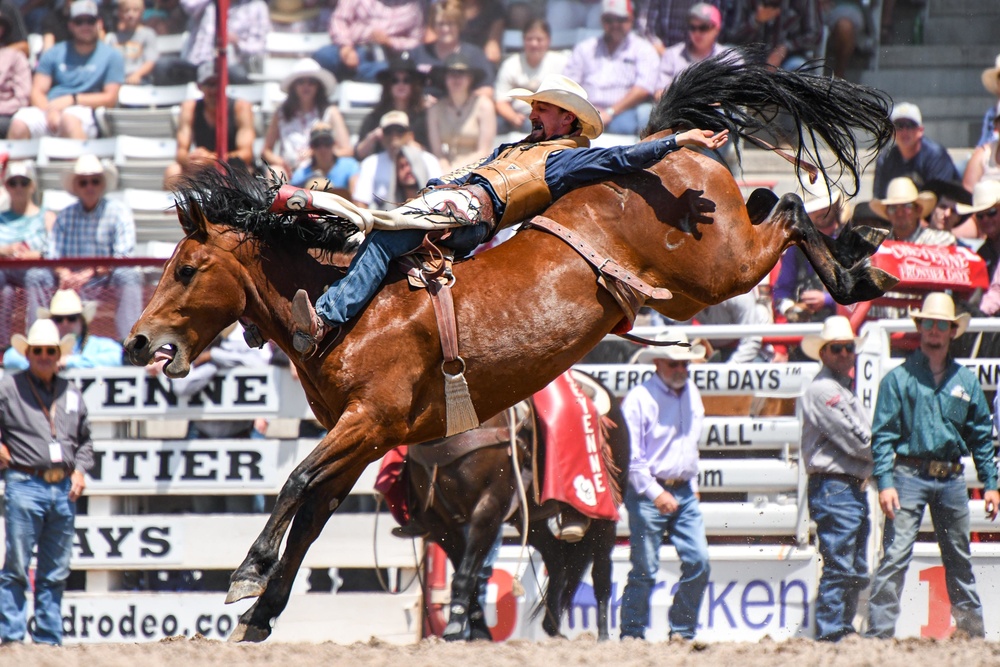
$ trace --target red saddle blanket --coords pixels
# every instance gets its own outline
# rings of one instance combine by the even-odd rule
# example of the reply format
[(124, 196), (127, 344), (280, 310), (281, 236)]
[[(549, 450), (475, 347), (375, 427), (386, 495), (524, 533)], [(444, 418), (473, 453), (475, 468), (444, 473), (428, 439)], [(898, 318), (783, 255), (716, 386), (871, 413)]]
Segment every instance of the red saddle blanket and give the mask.
[(553, 499), (567, 503), (585, 515), (592, 518), (618, 521), (619, 517), (609, 485), (609, 476), (600, 450), (604, 445), (600, 427), (601, 417), (593, 404), (572, 379), (567, 371), (533, 397), (541, 438), (546, 444), (546, 454), (541, 501)]

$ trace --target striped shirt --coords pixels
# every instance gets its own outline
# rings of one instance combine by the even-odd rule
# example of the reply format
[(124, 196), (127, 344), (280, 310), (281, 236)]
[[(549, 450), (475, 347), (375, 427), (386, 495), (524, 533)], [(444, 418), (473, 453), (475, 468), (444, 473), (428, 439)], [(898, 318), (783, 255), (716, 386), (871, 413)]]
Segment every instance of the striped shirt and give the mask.
[(397, 52), (415, 48), (422, 42), (424, 22), (423, 3), (418, 0), (340, 0), (330, 20), (329, 32), (333, 44), (341, 46), (357, 46), (371, 43), (371, 36), (374, 31), (380, 30), (388, 36), (389, 46)]
[(0, 213), (0, 245), (8, 245), (24, 241), (31, 249), (40, 252), (44, 252), (47, 246), (47, 236), (44, 221), (45, 209), (41, 209), (33, 215), (18, 215), (10, 210)]
[(132, 257), (135, 251), (136, 235), (132, 211), (122, 202), (102, 198), (92, 211), (86, 212), (79, 201), (65, 208), (56, 218), (49, 241), (46, 257), (52, 259), (79, 257)]
[[(229, 33), (239, 36), (239, 40), (234, 46), (240, 56), (264, 54), (266, 46), (266, 36), (271, 30), (271, 25), (268, 6), (264, 0), (234, 0), (229, 9), (227, 16), (227, 29)], [(208, 0), (181, 0), (180, 4), (190, 18), (189, 23), (189, 36), (181, 56), (189, 62), (196, 65), (212, 60), (215, 52), (215, 36), (216, 8), (215, 3)]]
[(656, 89), (659, 61), (656, 51), (648, 41), (631, 32), (613, 53), (609, 52), (604, 36), (586, 40), (575, 47), (563, 73), (578, 83), (587, 91), (590, 102), (599, 109), (610, 107), (622, 99), (636, 85), (652, 94)]

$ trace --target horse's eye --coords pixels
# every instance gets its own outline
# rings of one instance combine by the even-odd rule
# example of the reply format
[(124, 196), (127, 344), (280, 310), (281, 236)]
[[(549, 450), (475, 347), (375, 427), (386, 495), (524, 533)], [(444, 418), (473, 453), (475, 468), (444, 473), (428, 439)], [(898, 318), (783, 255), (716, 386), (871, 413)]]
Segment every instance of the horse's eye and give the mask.
[(189, 280), (194, 277), (196, 272), (196, 268), (190, 265), (186, 265), (179, 268), (178, 273), (180, 279), (185, 281)]

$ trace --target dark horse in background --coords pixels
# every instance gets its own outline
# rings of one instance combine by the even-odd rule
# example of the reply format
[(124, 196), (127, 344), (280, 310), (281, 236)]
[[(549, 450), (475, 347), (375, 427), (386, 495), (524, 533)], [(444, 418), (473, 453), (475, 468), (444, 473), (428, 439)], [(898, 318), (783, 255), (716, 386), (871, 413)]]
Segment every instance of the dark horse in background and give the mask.
[[(127, 358), (137, 366), (163, 359), (168, 377), (184, 377), (193, 361), (227, 325), (242, 318), (291, 356), (313, 411), (329, 432), (289, 476), (264, 527), (232, 576), (227, 602), (256, 596), (229, 639), (262, 641), (288, 602), (293, 580), (305, 554), (367, 466), (395, 446), (424, 442), (445, 435), (445, 397), (440, 339), (429, 295), (410, 289), (401, 272), (389, 276), (365, 310), (344, 328), (339, 344), (303, 362), (291, 345), (291, 298), (302, 287), (314, 299), (344, 271), (329, 261), (332, 241), (345, 237), (335, 221), (315, 221), (299, 211), (269, 213), (278, 185), (234, 170), (206, 170), (178, 190), (178, 217), (186, 235), (166, 264), (158, 287), (125, 343)], [(835, 300), (848, 304), (877, 297), (897, 281), (867, 260), (887, 234), (869, 227), (848, 227), (835, 241), (817, 232), (797, 195), (784, 195), (767, 218), (772, 202), (748, 208), (730, 171), (712, 157), (680, 149), (650, 169), (579, 188), (553, 203), (545, 213), (650, 285), (671, 290), (673, 296), (646, 303), (671, 319), (686, 320), (706, 306), (752, 289), (792, 244), (801, 247)], [(530, 225), (507, 242), (455, 266), (454, 296), (460, 348), (472, 401), (480, 418), (487, 418), (539, 391), (596, 345), (623, 319), (618, 303), (597, 281), (594, 267), (560, 238)], [(888, 98), (878, 91), (841, 80), (715, 58), (696, 64), (679, 76), (654, 109), (647, 132), (660, 134), (683, 128), (729, 129), (733, 138), (760, 130), (779, 110), (788, 114), (799, 131), (797, 153), (847, 175), (847, 195), (856, 194), (861, 169), (857, 134), (870, 137), (873, 150), (881, 150), (891, 139)]]
[[(450, 617), (442, 635), (445, 640), (492, 639), (479, 600), (482, 566), (505, 519), (524, 536), (524, 508), (528, 518), (528, 543), (541, 554), (548, 578), (544, 599), (543, 629), (551, 636), (559, 635), (562, 615), (570, 609), (575, 593), (589, 566), (592, 572), (599, 639), (608, 640), (612, 566), (611, 558), (616, 539), (617, 522), (605, 519), (592, 519), (582, 540), (572, 543), (554, 537), (547, 520), (562, 509), (557, 501), (550, 500), (541, 505), (534, 502), (535, 490), (541, 488), (542, 480), (534, 478), (532, 473), (544, 471), (546, 446), (530, 399), (488, 420), (481, 428), (431, 443), (410, 447), (405, 468), (410, 491), (410, 512), (429, 531), (432, 540), (441, 545), (455, 569), (451, 589)], [(620, 505), (627, 478), (630, 453), (629, 436), (617, 398), (595, 380), (580, 378), (585, 389), (603, 393), (596, 403), (610, 423), (604, 425), (601, 452), (616, 505)], [(448, 452), (434, 453), (438, 446), (455, 449), (475, 447), (478, 442), (480, 446), (451, 461), (433, 465), (434, 459), (448, 459)], [(512, 441), (516, 447), (526, 496), (522, 499), (512, 457)], [(531, 445), (538, 434), (537, 448)]]

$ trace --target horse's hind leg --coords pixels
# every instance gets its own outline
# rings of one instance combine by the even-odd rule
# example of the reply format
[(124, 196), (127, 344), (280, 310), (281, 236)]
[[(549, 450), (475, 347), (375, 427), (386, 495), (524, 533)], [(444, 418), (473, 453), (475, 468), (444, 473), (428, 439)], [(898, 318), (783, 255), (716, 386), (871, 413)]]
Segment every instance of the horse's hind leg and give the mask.
[(609, 613), (611, 594), (612, 570), (612, 551), (614, 547), (616, 526), (615, 521), (593, 521), (587, 538), (593, 538), (593, 561), (591, 569), (591, 573), (597, 610), (598, 641), (606, 641), (610, 639), (609, 624)]

